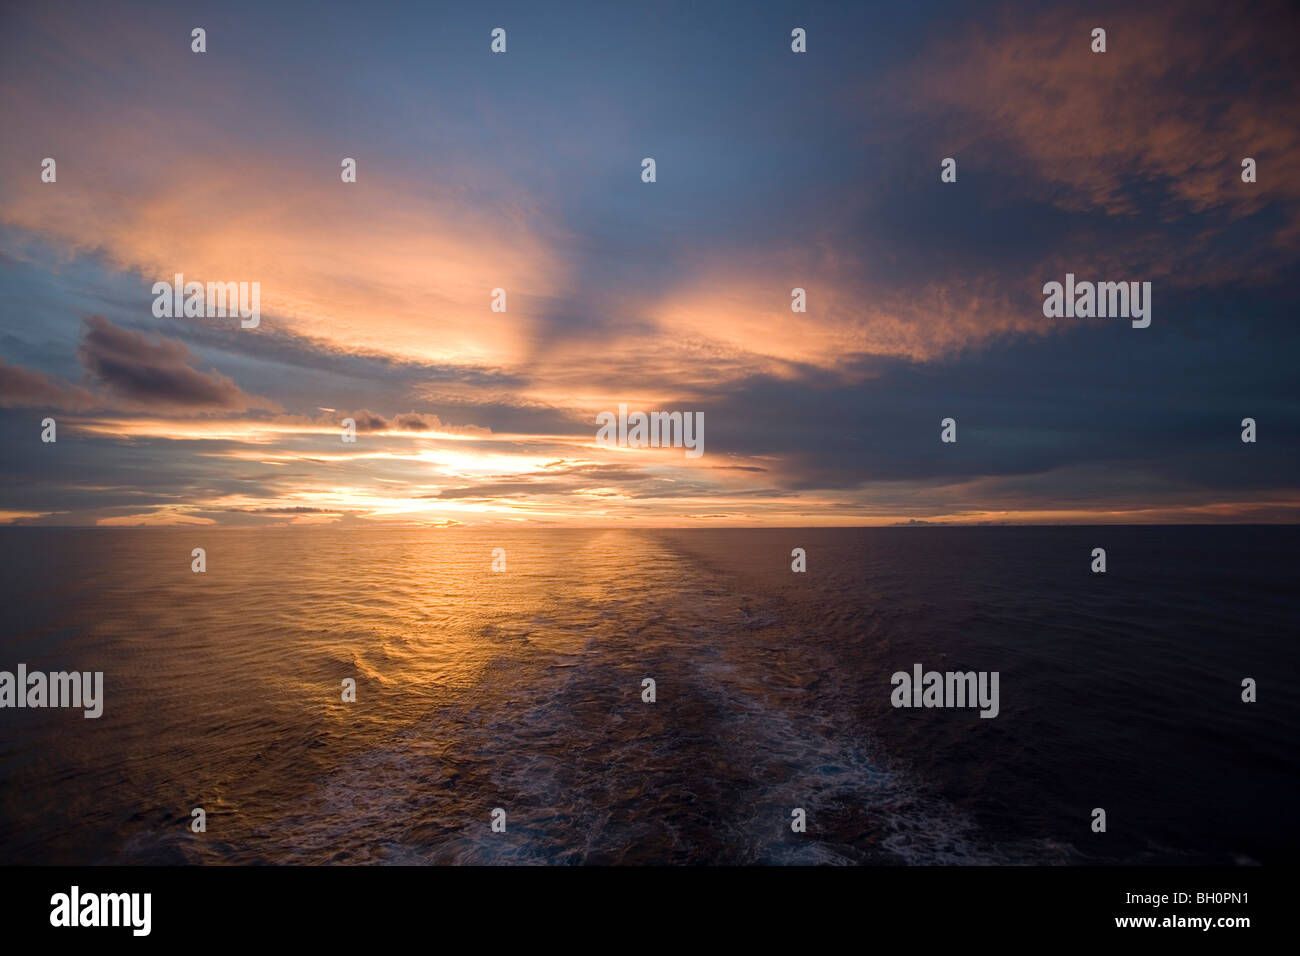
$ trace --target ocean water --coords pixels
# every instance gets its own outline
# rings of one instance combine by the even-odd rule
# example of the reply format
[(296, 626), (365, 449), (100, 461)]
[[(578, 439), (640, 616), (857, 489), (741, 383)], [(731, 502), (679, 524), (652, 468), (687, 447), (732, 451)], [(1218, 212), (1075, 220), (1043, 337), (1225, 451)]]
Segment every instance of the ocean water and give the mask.
[[(391, 864), (1245, 864), (1295, 861), (1297, 764), (1300, 529), (1279, 527), (987, 528), (779, 530), (370, 531), (329, 529), (0, 530), (0, 670), (103, 670), (105, 712), (94, 721), (73, 710), (0, 709), (0, 863)], [(970, 709), (894, 709), (890, 676), (917, 663), (928, 669), (1000, 672), (1000, 715), (989, 720)], [(1107, 549), (1108, 573), (1090, 573), (1090, 551)], [(1242, 677), (1258, 680), (1258, 703), (1240, 701)], [(207, 573), (191, 573), (191, 548), (207, 549)], [(189, 831), (192, 807), (206, 809), (207, 833)], [(793, 547), (807, 549), (807, 573), (790, 572)], [(1090, 831), (1092, 808), (1107, 810), (1107, 833)], [(808, 832), (791, 832), (794, 807), (806, 809)], [(341, 702), (341, 681), (357, 680), (357, 702)], [(507, 810), (507, 832), (491, 832), (490, 813)], [(641, 701), (643, 677), (656, 680), (657, 702)], [(507, 571), (491, 572), (493, 548), (505, 548)]]

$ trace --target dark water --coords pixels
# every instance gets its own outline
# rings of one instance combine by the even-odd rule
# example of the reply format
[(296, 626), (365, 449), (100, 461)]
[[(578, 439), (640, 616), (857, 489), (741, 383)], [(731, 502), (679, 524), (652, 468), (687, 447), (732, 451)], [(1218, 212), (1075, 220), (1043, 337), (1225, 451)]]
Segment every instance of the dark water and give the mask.
[[(104, 670), (106, 709), (98, 721), (69, 710), (0, 710), (0, 863), (426, 863), (1270, 863), (1296, 860), (1297, 610), (1300, 528), (1183, 527), (672, 531), (0, 530), (1, 670)], [(975, 710), (892, 708), (890, 675), (920, 662), (926, 669), (1000, 672), (1000, 715), (981, 720)], [(1241, 678), (1259, 681), (1259, 703), (1240, 701)], [(1091, 549), (1107, 549), (1108, 574), (1090, 573)], [(790, 573), (791, 548), (807, 549), (808, 573)], [(206, 808), (207, 833), (189, 832), (191, 807)], [(207, 573), (190, 572), (191, 548), (207, 548)], [(1108, 832), (1090, 832), (1092, 808), (1106, 808)], [(808, 833), (790, 831), (793, 807), (807, 810)], [(339, 700), (345, 677), (358, 680), (357, 703)], [(657, 680), (657, 703), (641, 702), (643, 677)], [(489, 830), (494, 807), (508, 811), (506, 833)], [(492, 549), (505, 548), (507, 571), (491, 572)]]

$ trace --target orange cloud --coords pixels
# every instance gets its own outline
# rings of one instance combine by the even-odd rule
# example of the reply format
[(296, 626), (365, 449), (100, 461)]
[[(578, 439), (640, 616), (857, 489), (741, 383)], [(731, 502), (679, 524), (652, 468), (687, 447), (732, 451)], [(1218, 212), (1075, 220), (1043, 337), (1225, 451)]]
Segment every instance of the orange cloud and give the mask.
[[(1256, 211), (1268, 202), (1300, 200), (1300, 107), (1292, 90), (1264, 87), (1233, 67), (1271, 52), (1289, 58), (1292, 39), (1239, 29), (1219, 31), (1206, 28), (1206, 16), (1235, 16), (1226, 10), (1133, 7), (1063, 18), (1057, 10), (1026, 16), (1022, 10), (1004, 12), (939, 43), (917, 61), (925, 66), (908, 77), (911, 107), (932, 114), (947, 111), (953, 155), (984, 150), (984, 166), (998, 165), (1009, 175), (1026, 166), (1043, 197), (1067, 209), (1101, 208), (1114, 215), (1137, 212), (1128, 190), (1141, 181), (1157, 183), (1192, 211), (1230, 205), (1238, 216)], [(1240, 182), (1241, 160), (1249, 155), (1260, 162), (1259, 182), (1250, 185)], [(1198, 78), (1228, 76), (1237, 73), (1238, 90), (1206, 89)], [(1093, 27), (1107, 29), (1107, 52), (1094, 54), (1090, 48)], [(987, 155), (1000, 139), (1014, 148)]]
[[(538, 313), (567, 278), (561, 261), (550, 251), (558, 231), (523, 185), (514, 185), (455, 159), (435, 169), (403, 167), (366, 151), (364, 143), (344, 148), (303, 126), (231, 133), (246, 126), (251, 108), (265, 94), (239, 75), (216, 82), (195, 66), (186, 42), (159, 48), (157, 36), (124, 30), (112, 17), (73, 18), (67, 11), (22, 13), (46, 43), (38, 55), (43, 63), (74, 62), (108, 81), (88, 85), (83, 74), (0, 69), (0, 115), (6, 116), (6, 135), (0, 142), (0, 222), (52, 241), (69, 255), (91, 254), (140, 277), (139, 315), (151, 317), (151, 283), (183, 274), (187, 281), (260, 282), (262, 324), (319, 340), (338, 350), (376, 352), (457, 365), (513, 365), (527, 358)], [(168, 77), (171, 85), (134, 98), (122, 95), (143, 75)], [(37, 165), (45, 155), (57, 160), (57, 183), (41, 182)], [(339, 164), (346, 154), (358, 161), (358, 182), (342, 183)], [(490, 311), (494, 288), (507, 289), (507, 313)], [(257, 335), (233, 322), (230, 334)]]

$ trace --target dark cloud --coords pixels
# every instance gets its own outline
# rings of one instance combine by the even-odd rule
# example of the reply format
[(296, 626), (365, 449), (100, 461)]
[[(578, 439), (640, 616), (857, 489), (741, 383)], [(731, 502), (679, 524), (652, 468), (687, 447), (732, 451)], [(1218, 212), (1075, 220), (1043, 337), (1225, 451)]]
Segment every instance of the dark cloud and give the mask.
[(388, 426), (388, 422), (384, 417), (365, 409), (354, 412), (349, 416), (354, 420), (357, 432), (376, 432), (386, 430)]
[(412, 412), (397, 414), (390, 419), (363, 407), (349, 415), (354, 421), (359, 432), (405, 431), (415, 432), (434, 431), (444, 427), (443, 423), (436, 415)]
[(85, 410), (103, 406), (102, 400), (87, 389), (58, 382), (43, 374), (9, 364), (0, 359), (0, 406), (38, 406), (61, 410)]
[(244, 514), (273, 515), (336, 514), (338, 510), (305, 506), (294, 506), (292, 507), (235, 508), (226, 509), (230, 512)]
[(393, 418), (393, 427), (399, 430), (412, 431), (422, 431), (433, 430), (441, 427), (441, 423), (437, 416), (420, 414), (412, 412), (400, 414)]
[(231, 379), (217, 372), (202, 372), (192, 367), (195, 357), (183, 343), (164, 339), (152, 340), (142, 333), (119, 328), (103, 316), (93, 315), (83, 320), (83, 334), (77, 354), (89, 374), (116, 395), (134, 402), (158, 407), (163, 411), (174, 409), (244, 409), (254, 403)]

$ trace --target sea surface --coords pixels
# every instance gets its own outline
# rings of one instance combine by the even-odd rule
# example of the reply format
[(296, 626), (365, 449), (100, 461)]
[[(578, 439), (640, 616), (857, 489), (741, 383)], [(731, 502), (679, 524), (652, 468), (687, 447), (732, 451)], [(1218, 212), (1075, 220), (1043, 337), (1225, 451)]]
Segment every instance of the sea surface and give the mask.
[[(0, 669), (104, 671), (104, 716), (90, 721), (78, 710), (0, 709), (0, 863), (355, 864), (1294, 864), (1300, 839), (1296, 818), (1300, 529), (1287, 527), (899, 528), (811, 530), (706, 530), (0, 529)], [(975, 709), (894, 709), (891, 674), (924, 669), (1000, 672), (1000, 715), (982, 720)], [(1107, 549), (1108, 573), (1091, 573), (1092, 548)], [(807, 573), (791, 572), (791, 549), (807, 550)], [(1258, 703), (1240, 700), (1244, 677), (1258, 681)], [(191, 572), (192, 548), (206, 548), (207, 572)], [(207, 832), (190, 832), (194, 807), (206, 810)], [(807, 833), (792, 832), (792, 808), (806, 810)], [(1107, 832), (1091, 831), (1093, 808), (1106, 809)], [(356, 679), (357, 702), (341, 701), (343, 679)], [(491, 831), (493, 809), (506, 810), (506, 832)], [(645, 677), (655, 680), (656, 702), (642, 702)], [(505, 549), (506, 571), (493, 572), (493, 549)]]

